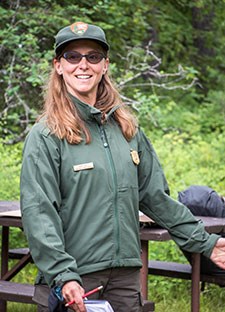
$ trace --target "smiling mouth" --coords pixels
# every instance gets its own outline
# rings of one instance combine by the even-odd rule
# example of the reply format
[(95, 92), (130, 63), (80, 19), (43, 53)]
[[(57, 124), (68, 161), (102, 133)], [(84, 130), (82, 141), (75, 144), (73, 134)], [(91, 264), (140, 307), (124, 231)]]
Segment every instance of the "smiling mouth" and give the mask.
[(88, 79), (92, 77), (91, 75), (76, 75), (76, 78), (79, 79), (84, 79), (82, 80)]

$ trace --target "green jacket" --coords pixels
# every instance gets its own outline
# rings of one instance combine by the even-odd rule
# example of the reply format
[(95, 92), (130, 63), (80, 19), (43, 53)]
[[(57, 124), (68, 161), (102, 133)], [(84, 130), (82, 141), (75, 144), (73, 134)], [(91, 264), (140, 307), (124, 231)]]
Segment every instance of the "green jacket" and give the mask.
[[(134, 138), (129, 142), (124, 138), (119, 127), (111, 115), (105, 125), (101, 125), (101, 112), (97, 109), (73, 98), (74, 102), (88, 126), (92, 140), (90, 144), (83, 142), (77, 145), (70, 145), (65, 139), (61, 140), (51, 133), (43, 121), (35, 124), (26, 139), (23, 156), (23, 161), (21, 173), (21, 207), (23, 224), (33, 259), (45, 280), (51, 286), (71, 280), (81, 281), (81, 275), (113, 267), (141, 267), (139, 231), (139, 209), (154, 220), (160, 225), (168, 229), (172, 237), (180, 247), (191, 252), (200, 252), (209, 257), (218, 236), (207, 234), (204, 230), (203, 224), (192, 216), (188, 209), (170, 197), (167, 184), (161, 167), (153, 148), (143, 133), (139, 130)], [(136, 152), (138, 152), (140, 163), (135, 163)]]

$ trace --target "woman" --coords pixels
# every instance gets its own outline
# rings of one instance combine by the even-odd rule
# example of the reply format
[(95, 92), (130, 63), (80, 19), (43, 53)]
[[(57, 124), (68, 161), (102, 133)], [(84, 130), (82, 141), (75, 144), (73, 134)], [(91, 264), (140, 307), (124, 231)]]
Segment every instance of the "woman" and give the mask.
[(85, 292), (102, 284), (103, 290), (89, 298), (99, 298), (108, 300), (116, 312), (136, 312), (142, 310), (141, 292), (139, 282), (139, 271), (141, 267), (138, 213), (139, 209), (169, 231), (176, 243), (184, 249), (191, 252), (200, 252), (215, 261), (224, 269), (224, 240), (216, 235), (210, 235), (205, 232), (203, 224), (195, 219), (186, 207), (170, 198), (167, 183), (155, 152), (143, 133), (137, 126), (135, 118), (121, 102), (119, 95), (108, 76), (109, 59), (108, 54), (109, 47), (102, 29), (94, 25), (79, 22), (64, 28), (56, 35), (55, 56), (51, 75), (47, 91), (43, 113), (28, 135), (25, 143), (21, 176), (21, 204), (23, 224), (33, 259), (39, 270), (36, 286), (35, 299), (38, 303), (38, 311), (48, 311), (46, 302), (51, 288), (56, 289), (66, 302), (75, 301), (70, 307), (75, 311), (85, 312), (85, 308), (82, 297)]

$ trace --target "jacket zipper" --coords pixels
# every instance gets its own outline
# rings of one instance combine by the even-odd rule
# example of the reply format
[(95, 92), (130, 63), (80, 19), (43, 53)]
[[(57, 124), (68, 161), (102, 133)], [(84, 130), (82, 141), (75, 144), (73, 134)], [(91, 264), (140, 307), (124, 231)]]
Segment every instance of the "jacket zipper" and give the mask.
[(115, 167), (110, 148), (105, 130), (103, 125), (100, 125), (100, 129), (101, 137), (106, 153), (109, 163), (112, 174), (113, 186), (113, 190), (114, 196), (113, 200), (115, 217), (114, 220), (115, 230), (115, 234), (116, 254), (116, 259), (118, 262), (118, 266), (119, 264), (120, 243), (120, 236), (119, 219), (119, 215), (117, 201), (117, 185), (118, 187), (117, 181), (117, 177)]

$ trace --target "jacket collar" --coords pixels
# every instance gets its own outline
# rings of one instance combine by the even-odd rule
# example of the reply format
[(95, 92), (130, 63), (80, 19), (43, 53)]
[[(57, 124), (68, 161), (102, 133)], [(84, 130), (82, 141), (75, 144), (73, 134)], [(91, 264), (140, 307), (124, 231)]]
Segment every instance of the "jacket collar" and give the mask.
[(91, 120), (95, 119), (99, 125), (100, 123), (101, 125), (102, 116), (102, 112), (98, 109), (93, 106), (92, 106), (81, 101), (77, 98), (70, 94), (69, 95), (80, 114), (82, 119), (85, 121)]
[[(91, 120), (96, 120), (98, 124), (102, 124), (103, 115), (101, 111), (93, 106), (92, 106), (81, 101), (80, 100), (69, 93), (70, 98), (71, 96), (72, 101), (78, 110), (81, 116), (81, 117), (84, 121)], [(104, 117), (104, 122), (107, 122), (110, 116), (119, 108), (125, 105), (126, 104), (117, 104), (119, 105), (115, 105)]]

